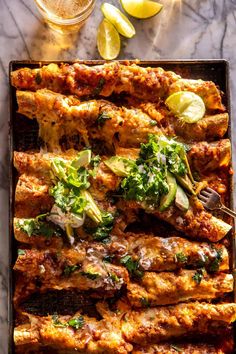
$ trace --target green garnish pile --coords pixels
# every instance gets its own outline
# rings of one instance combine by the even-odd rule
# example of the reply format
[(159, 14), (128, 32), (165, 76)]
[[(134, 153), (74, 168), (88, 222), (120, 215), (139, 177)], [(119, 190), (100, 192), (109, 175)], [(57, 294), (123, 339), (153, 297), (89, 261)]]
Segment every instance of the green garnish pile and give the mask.
[(121, 192), (125, 199), (130, 200), (134, 200), (155, 206), (159, 203), (161, 195), (167, 194), (169, 189), (166, 178), (168, 171), (175, 175), (184, 176), (187, 172), (187, 167), (185, 161), (186, 154), (184, 145), (173, 140), (170, 140), (164, 137), (158, 137), (151, 135), (147, 144), (141, 144), (140, 154), (128, 176), (124, 178), (121, 184)]
[(100, 241), (108, 237), (113, 225), (113, 215), (109, 213), (105, 213), (100, 210), (92, 196), (88, 190), (90, 186), (89, 178), (94, 176), (97, 167), (100, 162), (100, 157), (98, 156), (91, 157), (91, 150), (84, 150), (78, 154), (77, 158), (70, 162), (59, 158), (54, 158), (51, 164), (53, 175), (54, 187), (50, 188), (50, 193), (54, 198), (56, 206), (60, 208), (62, 212), (82, 218), (85, 213), (97, 225), (90, 230), (96, 240)]
[(83, 213), (87, 204), (86, 198), (82, 195), (81, 191), (88, 189), (90, 185), (89, 180), (89, 171), (83, 166), (78, 163), (79, 159), (75, 159), (71, 162), (68, 162), (60, 158), (55, 158), (52, 162), (52, 170), (54, 175), (55, 181), (55, 186), (50, 189), (50, 194), (54, 197), (56, 205), (64, 212), (70, 212), (81, 216)]

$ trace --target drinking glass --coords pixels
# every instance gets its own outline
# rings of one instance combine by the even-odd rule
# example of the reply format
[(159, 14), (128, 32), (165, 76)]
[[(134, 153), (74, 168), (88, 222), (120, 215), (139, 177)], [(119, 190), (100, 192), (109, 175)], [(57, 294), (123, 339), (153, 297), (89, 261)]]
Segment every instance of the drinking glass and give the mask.
[(61, 33), (66, 33), (79, 31), (82, 26), (93, 11), (95, 4), (95, 0), (34, 0), (37, 6), (44, 19), (49, 26), (55, 30)]

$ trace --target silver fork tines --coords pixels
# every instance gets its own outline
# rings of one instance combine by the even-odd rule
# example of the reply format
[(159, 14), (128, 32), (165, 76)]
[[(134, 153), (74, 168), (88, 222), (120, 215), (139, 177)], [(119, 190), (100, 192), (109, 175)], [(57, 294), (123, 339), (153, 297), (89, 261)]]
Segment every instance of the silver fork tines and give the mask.
[(236, 217), (236, 213), (225, 206), (222, 203), (220, 195), (214, 190), (211, 188), (207, 187), (207, 188), (201, 191), (198, 196), (199, 199), (202, 203), (204, 207), (210, 210), (214, 210), (219, 209), (225, 212), (234, 217)]

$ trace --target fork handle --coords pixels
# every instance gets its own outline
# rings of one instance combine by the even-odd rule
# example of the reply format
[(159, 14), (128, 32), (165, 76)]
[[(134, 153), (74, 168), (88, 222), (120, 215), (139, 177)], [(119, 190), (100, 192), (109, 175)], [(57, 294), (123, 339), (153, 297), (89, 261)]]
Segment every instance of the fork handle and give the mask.
[(223, 205), (220, 209), (224, 212), (228, 214), (233, 217), (236, 217), (236, 212), (235, 212)]

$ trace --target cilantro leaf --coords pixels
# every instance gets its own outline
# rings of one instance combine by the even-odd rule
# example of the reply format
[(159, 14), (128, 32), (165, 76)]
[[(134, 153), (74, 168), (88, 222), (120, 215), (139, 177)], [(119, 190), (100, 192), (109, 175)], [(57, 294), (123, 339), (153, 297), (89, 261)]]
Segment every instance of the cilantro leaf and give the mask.
[(95, 155), (97, 156), (92, 157), (90, 163), (91, 167), (95, 168), (96, 167), (100, 164), (101, 160), (101, 157), (99, 155)]
[(113, 283), (115, 283), (119, 282), (120, 279), (119, 278), (116, 274), (112, 273), (113, 274), (109, 274), (109, 277)]
[(67, 322), (63, 323), (59, 320), (59, 318), (57, 314), (54, 314), (52, 317), (53, 324), (55, 327), (64, 328), (68, 326)]
[(90, 271), (84, 271), (80, 273), (82, 274), (80, 275), (82, 275), (88, 278), (88, 279), (95, 280), (101, 276), (99, 273), (97, 273)]
[(111, 117), (105, 112), (103, 112), (98, 116), (97, 121), (98, 127), (100, 127), (100, 128), (104, 126), (104, 125), (107, 120), (111, 120)]
[(39, 85), (41, 84), (42, 80), (42, 78), (40, 73), (39, 70), (36, 74), (35, 79), (36, 84)]
[(145, 307), (150, 307), (150, 304), (147, 298), (143, 297), (141, 297), (140, 300), (141, 305)]
[(184, 253), (180, 252), (175, 254), (175, 258), (178, 263), (186, 263), (188, 260), (188, 258)]
[(94, 97), (95, 95), (99, 95), (103, 88), (106, 81), (103, 77), (101, 78), (100, 78), (96, 88), (94, 89), (93, 93)]
[(86, 199), (82, 196), (80, 194), (80, 190), (76, 188), (68, 188), (68, 186), (63, 182), (59, 181), (55, 186), (50, 189), (50, 195), (52, 195), (53, 196), (55, 200), (55, 204), (64, 212), (71, 212), (80, 215), (83, 213), (87, 203)]
[(135, 262), (130, 255), (126, 255), (126, 256), (121, 257), (120, 262), (123, 266), (124, 265), (129, 272), (131, 276), (135, 277), (140, 278), (143, 276), (143, 271), (139, 269), (139, 263), (136, 259)]
[(66, 266), (65, 267), (63, 272), (65, 276), (71, 276), (69, 275), (80, 268), (80, 266), (76, 265), (68, 266), (70, 265)]
[(152, 126), (156, 126), (157, 125), (157, 121), (155, 120), (150, 120), (150, 125)]
[(103, 212), (102, 217), (102, 221), (96, 228), (88, 227), (84, 230), (88, 233), (91, 234), (95, 241), (103, 241), (109, 237), (111, 230), (112, 232), (114, 221), (114, 217), (111, 213), (107, 212)]
[(217, 272), (219, 270), (220, 264), (221, 263), (223, 259), (222, 254), (223, 253), (222, 249), (217, 249), (216, 251), (216, 255), (214, 259), (211, 263), (209, 269), (209, 271), (213, 272)]
[(106, 255), (105, 257), (104, 255), (103, 262), (108, 263), (112, 263), (112, 261), (114, 257), (113, 255)]
[(49, 214), (43, 214), (45, 215), (40, 215), (34, 219), (23, 219), (19, 220), (17, 226), (23, 231), (29, 235), (27, 236), (37, 235), (35, 236), (40, 235), (50, 238), (54, 235), (57, 236), (61, 236), (62, 232), (60, 228), (42, 220)]
[(72, 327), (77, 330), (82, 328), (84, 326), (85, 322), (83, 316), (78, 316), (80, 317), (74, 318), (72, 319), (67, 322), (64, 322), (64, 323), (60, 321), (58, 315), (56, 314), (55, 313), (52, 317), (53, 324), (55, 327), (64, 328), (68, 327)]
[(200, 284), (203, 278), (204, 278), (204, 274), (203, 269), (200, 269), (196, 271), (192, 278), (197, 284)]
[(76, 330), (80, 329), (84, 326), (85, 322), (83, 316), (78, 316), (80, 317), (74, 318), (68, 321), (68, 325), (71, 327), (75, 328)]

